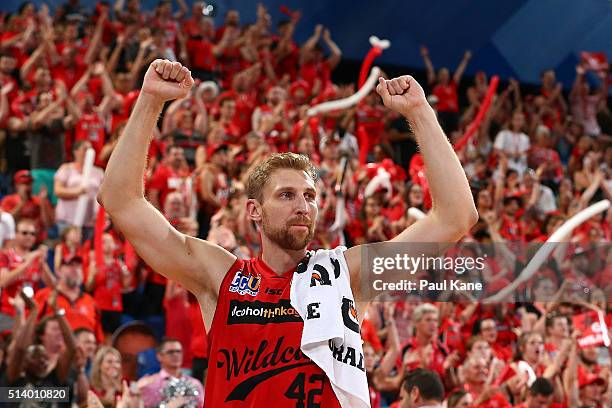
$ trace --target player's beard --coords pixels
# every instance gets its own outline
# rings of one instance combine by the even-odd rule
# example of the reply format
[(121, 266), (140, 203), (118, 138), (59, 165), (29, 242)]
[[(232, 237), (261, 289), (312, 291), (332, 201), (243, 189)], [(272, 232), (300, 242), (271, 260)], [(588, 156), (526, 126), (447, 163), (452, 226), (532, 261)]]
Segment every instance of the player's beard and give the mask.
[[(304, 249), (312, 240), (314, 236), (314, 223), (305, 217), (298, 217), (288, 220), (285, 225), (276, 227), (271, 225), (265, 210), (263, 210), (263, 214), (262, 231), (266, 236), (280, 247), (286, 250), (291, 250), (295, 251)], [(308, 224), (308, 233), (300, 237), (295, 234), (292, 234), (290, 230), (291, 226), (298, 224)]]

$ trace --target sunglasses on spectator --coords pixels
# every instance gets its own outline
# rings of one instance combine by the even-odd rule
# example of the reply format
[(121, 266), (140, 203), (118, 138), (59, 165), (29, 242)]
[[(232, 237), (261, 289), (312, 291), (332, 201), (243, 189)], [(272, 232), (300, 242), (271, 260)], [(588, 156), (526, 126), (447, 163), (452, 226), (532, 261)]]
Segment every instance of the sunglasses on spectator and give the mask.
[(169, 354), (167, 355), (174, 354), (181, 354), (183, 351), (180, 349), (173, 349), (169, 350), (166, 350), (161, 353), (165, 354)]
[(37, 235), (36, 231), (29, 230), (22, 230), (17, 232), (23, 235), (28, 235), (35, 236)]

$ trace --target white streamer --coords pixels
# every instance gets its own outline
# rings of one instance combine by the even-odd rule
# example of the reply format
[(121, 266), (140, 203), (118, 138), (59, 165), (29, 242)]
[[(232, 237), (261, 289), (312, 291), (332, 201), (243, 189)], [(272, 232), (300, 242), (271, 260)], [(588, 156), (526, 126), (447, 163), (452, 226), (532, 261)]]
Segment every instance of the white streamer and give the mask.
[(389, 40), (385, 39), (380, 39), (376, 36), (369, 36), (369, 41), (372, 47), (378, 48), (382, 50), (389, 48), (391, 44)]
[(407, 210), (408, 215), (418, 220), (422, 219), (426, 217), (426, 214), (422, 211), (419, 209), (415, 207), (412, 207)]
[(387, 199), (391, 199), (392, 191), (391, 177), (389, 173), (383, 169), (379, 167), (377, 175), (366, 185), (364, 192), (365, 197), (368, 197), (372, 195), (377, 191), (380, 186), (386, 189), (386, 193)]
[(369, 94), (376, 84), (381, 73), (380, 67), (373, 67), (366, 81), (358, 91), (352, 95), (346, 98), (321, 103), (311, 108), (307, 111), (308, 116), (313, 116), (321, 113), (335, 110), (346, 109), (357, 104), (362, 99)]
[(567, 236), (577, 227), (594, 216), (610, 208), (611, 204), (609, 200), (603, 200), (577, 213), (567, 221), (549, 237), (545, 244), (541, 247), (518, 277), (509, 285), (504, 288), (499, 292), (492, 296), (483, 300), (483, 302), (499, 302), (517, 289), (519, 285), (531, 278), (552, 252), (561, 239)]
[[(91, 170), (92, 170), (95, 157), (95, 150), (92, 148), (88, 148), (85, 154), (83, 165), (81, 186), (87, 188), (89, 186)], [(75, 213), (74, 224), (79, 227), (82, 227), (84, 223), (85, 214), (88, 203), (90, 199), (88, 191), (78, 196), (78, 201)]]

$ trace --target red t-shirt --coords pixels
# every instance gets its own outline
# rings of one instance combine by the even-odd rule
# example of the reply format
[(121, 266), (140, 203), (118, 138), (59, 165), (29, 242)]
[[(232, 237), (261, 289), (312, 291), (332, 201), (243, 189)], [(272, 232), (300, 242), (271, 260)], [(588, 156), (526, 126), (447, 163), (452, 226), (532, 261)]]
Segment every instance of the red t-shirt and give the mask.
[(247, 65), (243, 58), (239, 47), (233, 47), (229, 48), (226, 48), (221, 55), (217, 57), (222, 79), (222, 87), (227, 89), (231, 88), (231, 82), (235, 74), (246, 68)]
[(252, 127), (252, 123), (251, 119), (257, 103), (257, 92), (249, 92), (247, 93), (238, 93), (235, 98), (236, 104), (236, 109), (232, 124), (238, 129), (238, 133), (232, 129), (232, 137), (240, 138), (250, 132)]
[[(549, 404), (547, 408), (567, 408), (567, 405), (562, 403), (559, 403), (553, 402)], [(514, 408), (529, 408), (529, 406), (527, 402), (523, 402), (523, 403), (514, 406)]]
[(380, 392), (370, 385), (368, 388), (369, 388), (370, 403), (371, 408), (380, 408), (381, 400), (381, 396)]
[[(506, 398), (501, 392), (497, 392), (489, 399), (478, 405), (472, 405), (471, 408), (511, 408), (512, 406)], [(475, 402), (479, 395), (479, 394), (472, 390), (469, 384), (465, 383), (463, 387), (465, 391), (469, 392), (473, 398)]]
[[(101, 324), (99, 310), (96, 302), (93, 297), (86, 293), (82, 293), (80, 297), (73, 303), (66, 297), (62, 293), (58, 293), (56, 304), (58, 309), (65, 309), (65, 317), (73, 330), (80, 328), (87, 328), (96, 334), (96, 337), (99, 342), (103, 341), (104, 335)], [(46, 303), (52, 292), (52, 288), (46, 287), (36, 293), (34, 300), (39, 306), (41, 318), (45, 316), (53, 314), (51, 307)]]
[(322, 82), (321, 90), (325, 89), (329, 85), (331, 84), (331, 69), (327, 61), (322, 61), (318, 62), (312, 61), (306, 63), (301, 66), (299, 71), (299, 75), (303, 80), (307, 82), (310, 88), (314, 87), (316, 79), (320, 79)]
[[(431, 370), (436, 371), (443, 379), (445, 375), (445, 371), (443, 367), (444, 360), (445, 360), (448, 354), (448, 351), (445, 346), (441, 343), (436, 341), (431, 343), (433, 353), (429, 367), (425, 367)], [(417, 342), (416, 338), (412, 338), (402, 348), (403, 349), (407, 348), (411, 351), (418, 349)], [(418, 361), (407, 365), (406, 367), (409, 371), (415, 369), (419, 367), (420, 363)]]
[(369, 343), (373, 347), (375, 351), (380, 352), (383, 348), (382, 344), (374, 326), (368, 319), (364, 319), (362, 323), (361, 330), (361, 336), (364, 341)]
[(189, 304), (189, 317), (192, 325), (191, 336), (191, 342), (190, 349), (191, 353), (194, 358), (208, 358), (208, 338), (200, 306), (197, 301), (191, 301)]
[(164, 207), (165, 200), (168, 194), (175, 191), (180, 190), (189, 174), (187, 170), (175, 170), (169, 166), (159, 164), (156, 169), (150, 180), (148, 188), (159, 192), (159, 202), (161, 207)]
[(191, 68), (206, 71), (214, 71), (217, 63), (216, 59), (212, 51), (214, 44), (207, 40), (203, 39), (188, 39), (186, 45), (191, 64)]
[(356, 117), (358, 126), (362, 126), (368, 137), (370, 146), (372, 147), (381, 142), (384, 133), (385, 127), (384, 119), (385, 115), (384, 109), (380, 106), (377, 105), (373, 106), (364, 103), (360, 104), (356, 112)]
[(75, 127), (75, 141), (88, 140), (91, 144), (96, 153), (95, 165), (99, 166), (103, 165), (99, 158), (100, 153), (105, 143), (105, 124), (98, 114), (94, 112), (84, 113)]
[(120, 260), (116, 259), (111, 263), (97, 267), (97, 272), (94, 279), (93, 294), (99, 309), (106, 311), (116, 311), (120, 312), (123, 310), (122, 305), (122, 272), (125, 267)]
[(50, 71), (53, 79), (62, 81), (66, 85), (66, 89), (70, 90), (83, 75), (85, 72), (87, 67), (82, 61), (82, 59), (77, 58), (74, 65), (67, 66), (62, 63), (57, 64), (51, 67)]
[(502, 215), (502, 224), (500, 228), (500, 235), (505, 238), (509, 240), (516, 241), (523, 241), (524, 235), (524, 228), (520, 219), (521, 209), (515, 216), (512, 216), (505, 214)]
[[(40, 225), (41, 221), (41, 210), (40, 208), (41, 204), (40, 197), (36, 196), (31, 196), (27, 202), (23, 205), (16, 218), (26, 218), (31, 219), (37, 221)], [(3, 211), (10, 212), (20, 204), (22, 200), (18, 193), (5, 196), (2, 200), (1, 205)]]
[(170, 299), (164, 298), (163, 305), (165, 310), (166, 324), (166, 336), (172, 338), (179, 340), (183, 348), (183, 361), (182, 366), (185, 368), (191, 367), (192, 356), (191, 351), (192, 324), (190, 318), (191, 316), (187, 299), (180, 296), (176, 296)]
[[(15, 312), (14, 307), (9, 303), (9, 299), (16, 296), (25, 284), (29, 284), (35, 291), (38, 289), (42, 271), (39, 260), (35, 260), (19, 277), (6, 287), (0, 290), (0, 312), (13, 316)], [(5, 268), (10, 271), (16, 268), (24, 262), (24, 258), (16, 253), (15, 249), (11, 248), (0, 252), (0, 269)]]
[(435, 86), (432, 92), (438, 99), (437, 110), (440, 112), (459, 112), (457, 90), (457, 85), (452, 79), (447, 85), (443, 85), (439, 84)]
[(89, 262), (89, 255), (91, 248), (91, 241), (87, 240), (84, 244), (80, 245), (73, 251), (64, 243), (60, 243), (61, 255), (61, 260), (68, 260), (76, 256), (82, 258), (82, 263), (84, 267), (84, 280), (86, 278)]
[[(209, 353), (210, 359), (205, 391), (205, 406), (218, 407), (272, 406), (277, 407), (304, 406), (339, 407), (339, 403), (324, 372), (301, 352), (300, 345), (304, 323), (290, 303), (290, 291), (294, 268), (278, 276), (260, 258), (247, 260), (236, 260), (224, 278), (219, 291), (219, 297), (209, 336), (210, 348)], [(363, 362), (354, 361), (351, 366), (364, 371)]]
[(288, 54), (281, 59), (277, 61), (277, 62), (274, 68), (276, 73), (279, 78), (288, 73), (291, 81), (295, 80), (297, 76), (297, 68), (299, 64), (299, 48), (297, 44), (292, 40), (289, 46), (290, 50)]

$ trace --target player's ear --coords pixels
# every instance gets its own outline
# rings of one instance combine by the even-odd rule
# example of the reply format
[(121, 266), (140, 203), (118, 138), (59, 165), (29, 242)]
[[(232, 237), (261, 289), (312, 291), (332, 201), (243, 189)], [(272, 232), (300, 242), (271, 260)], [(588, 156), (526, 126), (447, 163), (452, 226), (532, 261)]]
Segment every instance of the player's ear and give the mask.
[(248, 199), (246, 204), (247, 206), (247, 214), (250, 220), (257, 222), (260, 222), (262, 219), (262, 208), (260, 203), (255, 199)]

